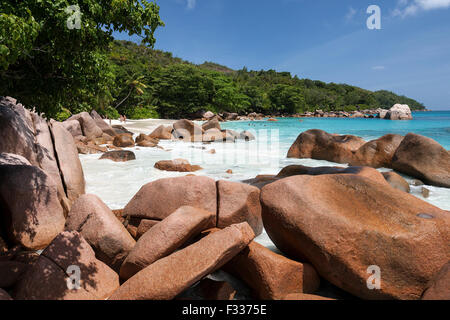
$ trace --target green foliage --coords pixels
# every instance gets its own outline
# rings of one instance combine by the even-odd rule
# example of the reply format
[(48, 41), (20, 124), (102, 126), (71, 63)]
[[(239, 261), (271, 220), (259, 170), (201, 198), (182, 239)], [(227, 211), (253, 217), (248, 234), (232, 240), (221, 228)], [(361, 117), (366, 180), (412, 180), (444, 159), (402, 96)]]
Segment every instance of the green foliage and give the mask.
[[(159, 8), (155, 3), (143, 0), (11, 0), (0, 2), (0, 95), (11, 95), (29, 107), (33, 107), (49, 116), (56, 116), (62, 104), (73, 112), (85, 103), (91, 108), (103, 108), (109, 105), (113, 100), (115, 77), (107, 52), (109, 44), (113, 41), (112, 32), (117, 31), (141, 36), (144, 44), (151, 46), (155, 43), (154, 31), (163, 24), (159, 16)], [(81, 12), (80, 28), (69, 28), (68, 23), (73, 13), (66, 10), (71, 5), (77, 5)]]
[[(423, 105), (415, 100), (386, 91), (373, 92), (353, 86), (299, 78), (287, 72), (265, 71), (252, 71), (245, 68), (236, 71), (211, 61), (196, 65), (175, 57), (171, 53), (151, 49), (155, 42), (154, 33), (157, 28), (164, 25), (159, 16), (159, 7), (153, 2), (141, 0), (11, 0), (0, 2), (0, 95), (13, 96), (30, 108), (34, 107), (48, 116), (63, 120), (71, 113), (95, 110), (111, 119), (117, 119), (121, 113), (132, 119), (160, 117), (169, 118), (180, 118), (193, 116), (200, 111), (249, 113), (254, 112), (269, 114), (290, 114), (321, 109), (325, 111), (340, 110), (350, 111), (371, 108), (389, 108), (396, 103), (408, 104), (413, 110), (423, 109)], [(82, 14), (80, 29), (71, 29), (66, 25), (71, 13), (65, 12), (69, 5), (78, 5)], [(115, 31), (142, 36), (142, 44), (125, 41), (114, 41), (111, 34)]]
[(62, 107), (61, 109), (62, 110), (58, 112), (55, 117), (55, 120), (60, 121), (64, 121), (69, 118), (72, 114), (71, 113), (67, 108)]
[[(160, 116), (166, 118), (180, 118), (194, 116), (198, 111), (235, 112), (242, 114), (257, 112), (268, 114), (290, 114), (321, 109), (325, 111), (339, 110), (352, 111), (380, 107), (383, 95), (345, 84), (326, 83), (307, 79), (299, 79), (287, 72), (265, 71), (250, 71), (246, 68), (236, 71), (212, 62), (206, 62), (200, 65), (195, 65), (175, 57), (171, 54), (125, 41), (116, 41), (111, 45), (110, 60), (113, 66), (116, 82), (115, 103), (118, 104), (130, 94), (130, 81), (138, 78), (146, 86), (142, 94), (132, 93), (119, 107), (119, 112), (128, 116), (138, 117), (135, 111), (144, 106), (154, 106)], [(404, 98), (389, 93), (390, 99), (394, 101), (388, 108)], [(412, 108), (421, 107), (420, 103), (410, 99), (409, 104)], [(152, 116), (140, 113), (142, 118)]]
[(301, 89), (297, 87), (291, 86), (284, 84), (277, 84), (269, 93), (269, 98), (271, 102), (273, 107), (273, 111), (277, 111), (286, 114), (291, 114), (304, 112), (306, 110), (306, 106), (304, 96)]
[(118, 110), (110, 106), (109, 106), (102, 109), (99, 109), (97, 112), (102, 116), (109, 119), (119, 119), (120, 117)]
[(132, 119), (148, 119), (152, 118), (157, 119), (159, 118), (159, 115), (157, 111), (156, 112), (156, 107), (152, 106), (146, 106), (142, 107), (136, 107), (128, 109), (127, 110), (126, 114), (127, 118)]

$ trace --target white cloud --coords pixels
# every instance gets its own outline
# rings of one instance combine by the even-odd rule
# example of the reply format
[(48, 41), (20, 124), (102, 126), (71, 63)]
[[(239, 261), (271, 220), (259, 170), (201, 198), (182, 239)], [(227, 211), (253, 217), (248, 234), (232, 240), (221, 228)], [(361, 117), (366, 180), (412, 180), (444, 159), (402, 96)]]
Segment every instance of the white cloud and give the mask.
[(393, 16), (399, 16), (403, 18), (414, 15), (421, 11), (424, 11), (440, 9), (446, 9), (450, 7), (450, 0), (399, 0), (397, 7), (393, 12)]
[(196, 5), (196, 0), (186, 0), (187, 2), (187, 8), (190, 9), (194, 9)]
[(353, 7), (349, 7), (349, 11), (347, 13), (345, 17), (347, 21), (349, 21), (354, 17), (357, 12)]
[(373, 65), (372, 70), (381, 71), (379, 70), (384, 70), (385, 68), (385, 66), (374, 66)]

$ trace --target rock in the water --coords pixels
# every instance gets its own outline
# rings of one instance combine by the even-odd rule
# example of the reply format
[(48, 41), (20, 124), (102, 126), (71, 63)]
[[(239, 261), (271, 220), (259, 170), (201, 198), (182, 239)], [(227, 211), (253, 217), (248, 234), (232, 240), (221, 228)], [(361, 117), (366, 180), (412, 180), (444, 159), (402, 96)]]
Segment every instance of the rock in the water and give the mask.
[[(387, 182), (379, 182), (365, 176), (348, 174), (315, 176), (297, 176), (284, 179), (265, 186), (261, 191), (262, 213), (265, 229), (274, 243), (281, 251), (297, 260), (310, 262), (322, 277), (344, 290), (365, 299), (419, 299), (428, 281), (450, 258), (448, 247), (450, 231), (450, 220), (448, 213), (409, 194), (386, 186)], [(381, 268), (381, 290), (369, 290), (366, 282), (370, 275), (367, 270), (371, 265)]]
[(217, 117), (206, 122), (202, 125), (202, 129), (205, 131), (206, 131), (210, 129), (218, 129), (220, 132), (221, 128), (219, 121), (218, 122)]
[(262, 233), (263, 226), (261, 216), (261, 205), (259, 199), (260, 195), (260, 191), (258, 188), (245, 184), (229, 181), (221, 180), (217, 182), (218, 200), (218, 214), (217, 227), (223, 228), (236, 223), (247, 222), (251, 226), (256, 236)]
[(254, 135), (249, 131), (244, 131), (239, 134), (239, 139), (241, 139), (247, 141), (252, 141), (256, 139)]
[(66, 230), (79, 232), (83, 237), (92, 247), (96, 253), (96, 257), (118, 272), (123, 262), (136, 243), (127, 231), (123, 225), (116, 217), (112, 211), (103, 203), (101, 199), (94, 195), (83, 195), (75, 201), (67, 218), (66, 223)]
[(393, 120), (411, 120), (413, 119), (411, 111), (408, 105), (396, 104), (385, 114), (384, 119)]
[(242, 250), (253, 240), (254, 236), (252, 229), (246, 222), (241, 224), (231, 226), (211, 234), (205, 237), (199, 241), (183, 249), (157, 261), (141, 271), (124, 283), (111, 297), (111, 299), (122, 300), (169, 300), (174, 298), (188, 288), (209, 274), (220, 268)]
[(172, 134), (175, 139), (190, 142), (202, 142), (203, 129), (200, 126), (189, 120), (184, 119), (178, 121), (173, 124), (173, 130)]
[(392, 159), (396, 151), (403, 139), (403, 136), (399, 135), (392, 134), (388, 134), (380, 138), (366, 143), (359, 148), (355, 153), (354, 158), (350, 163), (354, 166), (368, 166), (376, 168), (380, 168), (383, 167), (387, 168), (391, 168), (392, 164)]
[(85, 182), (84, 175), (80, 160), (78, 155), (78, 151), (73, 138), (71, 134), (63, 127), (61, 123), (55, 121), (51, 121), (51, 130), (54, 140), (54, 144), (62, 179), (65, 187), (68, 200), (72, 203), (81, 195), (85, 193)]
[(320, 280), (316, 272), (312, 266), (294, 261), (275, 253), (259, 244), (253, 241), (248, 247), (241, 252), (228, 263), (224, 266), (224, 270), (236, 276), (246, 282), (249, 287), (252, 288), (257, 298), (263, 300), (281, 300), (284, 296), (294, 293), (311, 293), (318, 289), (320, 284)]
[(98, 154), (103, 153), (108, 151), (109, 150), (105, 147), (101, 147), (93, 144), (85, 144), (81, 142), (76, 142), (76, 145), (78, 153), (83, 154)]
[(41, 249), (45, 247), (63, 230), (65, 221), (63, 209), (58, 198), (58, 191), (55, 182), (43, 171), (37, 167), (26, 165), (17, 165), (1, 164), (0, 169), (0, 210), (2, 214), (3, 226), (10, 240), (29, 249)]
[(155, 129), (149, 136), (149, 137), (163, 140), (171, 140), (172, 138), (172, 133), (173, 127), (171, 126), (167, 126), (161, 125)]
[(89, 113), (85, 112), (81, 112), (81, 113), (74, 115), (67, 120), (71, 121), (69, 120), (75, 120), (79, 121), (84, 136), (85, 136), (89, 139), (94, 139), (98, 137), (101, 137), (103, 132), (102, 130), (96, 123)]
[(430, 194), (430, 190), (424, 187), (422, 187), (421, 192), (422, 196), (425, 198), (429, 198)]
[[(13, 297), (20, 300), (103, 300), (109, 297), (119, 286), (119, 277), (115, 272), (102, 262), (96, 259), (94, 251), (79, 233), (65, 231), (58, 235), (48, 247), (44, 250), (35, 264), (31, 266), (17, 284), (14, 290)], [(72, 279), (79, 276), (79, 282), (75, 283)], [(73, 286), (79, 285), (78, 289)]]
[(427, 286), (427, 289), (423, 292), (422, 300), (450, 300), (450, 262), (447, 262), (441, 269), (433, 278)]
[(290, 158), (307, 158), (330, 161), (340, 163), (351, 163), (354, 158), (353, 153), (366, 143), (364, 140), (358, 137), (350, 135), (336, 135), (330, 134), (322, 130), (313, 129), (301, 133), (290, 148), (287, 157)]
[(113, 141), (113, 145), (117, 147), (123, 147), (121, 148), (130, 147), (136, 146), (132, 136), (128, 134), (124, 133), (125, 134), (120, 134), (116, 135)]
[(225, 134), (220, 130), (216, 128), (210, 128), (204, 132), (202, 139), (203, 142), (221, 142), (225, 140), (227, 138)]
[(394, 172), (383, 172), (382, 174), (386, 180), (392, 187), (405, 192), (409, 193), (410, 191), (410, 186), (406, 180), (398, 174)]
[(193, 172), (198, 171), (203, 169), (200, 166), (196, 165), (191, 165), (187, 160), (183, 159), (176, 159), (174, 160), (164, 160), (156, 162), (154, 166), (157, 169), (165, 171), (184, 172)]
[(450, 188), (450, 152), (445, 149), (438, 143), (432, 139), (420, 135), (409, 133), (404, 139), (396, 151), (392, 161), (392, 168), (400, 172), (419, 179), (427, 184), (442, 187)]
[(158, 260), (169, 255), (193, 237), (197, 235), (211, 225), (211, 221), (215, 219), (215, 213), (191, 207), (185, 206), (180, 208), (156, 225), (154, 226), (140, 238), (124, 262), (120, 270), (120, 275), (121, 279), (127, 280), (141, 270)]
[(116, 135), (116, 131), (102, 119), (94, 119), (95, 122), (97, 126), (101, 129), (103, 133), (107, 134), (112, 137), (113, 137)]
[[(124, 209), (123, 216), (128, 216), (154, 220), (162, 220), (179, 208), (183, 206), (189, 206), (215, 213), (217, 212), (217, 199), (216, 184), (214, 180), (208, 177), (194, 176), (184, 176), (186, 177), (166, 178), (151, 182), (143, 186), (127, 205)], [(216, 226), (216, 219), (214, 219), (211, 227)]]
[(131, 151), (121, 150), (117, 150), (119, 151), (110, 151), (103, 154), (100, 158), (100, 160), (102, 160), (106, 159), (111, 160), (115, 162), (125, 162), (133, 160), (137, 160), (135, 154)]

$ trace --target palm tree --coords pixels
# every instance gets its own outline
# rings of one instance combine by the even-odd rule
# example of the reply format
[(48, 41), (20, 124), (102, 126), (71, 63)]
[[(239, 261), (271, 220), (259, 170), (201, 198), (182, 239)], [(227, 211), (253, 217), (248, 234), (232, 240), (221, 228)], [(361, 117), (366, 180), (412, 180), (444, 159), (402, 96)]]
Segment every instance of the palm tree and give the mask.
[(122, 104), (129, 98), (133, 91), (135, 91), (137, 95), (143, 95), (144, 93), (144, 89), (148, 88), (146, 87), (148, 86), (141, 82), (144, 78), (144, 76), (139, 76), (134, 80), (130, 80), (127, 82), (127, 86), (131, 87), (127, 95), (120, 103), (116, 105), (116, 109)]

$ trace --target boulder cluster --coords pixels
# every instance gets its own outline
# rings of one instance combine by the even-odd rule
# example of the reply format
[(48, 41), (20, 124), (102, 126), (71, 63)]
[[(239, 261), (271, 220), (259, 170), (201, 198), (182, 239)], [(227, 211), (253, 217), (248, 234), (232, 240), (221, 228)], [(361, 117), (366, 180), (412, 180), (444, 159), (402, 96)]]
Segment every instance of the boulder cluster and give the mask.
[[(213, 279), (217, 273), (231, 275), (251, 289), (251, 297), (264, 300), (326, 300), (334, 297), (322, 289), (323, 283), (337, 287), (355, 297), (365, 299), (450, 299), (448, 288), (450, 251), (450, 212), (442, 210), (405, 192), (401, 179), (394, 174), (382, 174), (371, 167), (335, 167), (311, 168), (300, 166), (285, 167), (276, 177), (261, 177), (259, 186), (192, 175), (157, 180), (144, 185), (122, 210), (111, 210), (99, 197), (85, 193), (83, 175), (73, 134), (62, 123), (46, 120), (9, 98), (0, 98), (0, 177), (0, 300), (106, 300), (232, 299), (238, 294), (231, 276), (220, 282)], [(83, 137), (100, 138), (100, 132), (89, 124), (89, 118), (80, 115), (78, 122)], [(354, 148), (363, 141), (352, 137), (338, 138), (332, 136), (329, 150), (340, 151), (333, 143), (343, 143), (346, 148)], [(254, 241), (264, 228), (281, 254), (276, 253)], [(374, 289), (371, 270), (379, 270), (379, 286)], [(118, 159), (131, 157), (125, 150), (115, 150)], [(122, 128), (115, 128), (114, 139), (127, 134)], [(169, 133), (181, 134), (180, 126), (174, 126)], [(342, 151), (341, 158), (349, 157), (349, 153)]]
[(442, 187), (450, 188), (450, 152), (432, 139), (412, 133), (405, 136), (389, 134), (378, 139), (366, 142), (362, 138), (350, 135), (341, 135), (331, 134), (321, 130), (314, 129), (301, 133), (288, 151), (288, 158), (309, 158), (340, 163), (347, 163), (353, 166), (366, 166), (376, 168), (391, 168), (399, 172), (421, 180), (427, 184)]
[(413, 119), (411, 111), (408, 105), (396, 104), (389, 110), (379, 108), (377, 109), (367, 109), (359, 111), (329, 111), (327, 112), (319, 109), (312, 112), (307, 112), (300, 114), (295, 115), (295, 117), (301, 117), (330, 118), (376, 118), (390, 120), (411, 120)]

